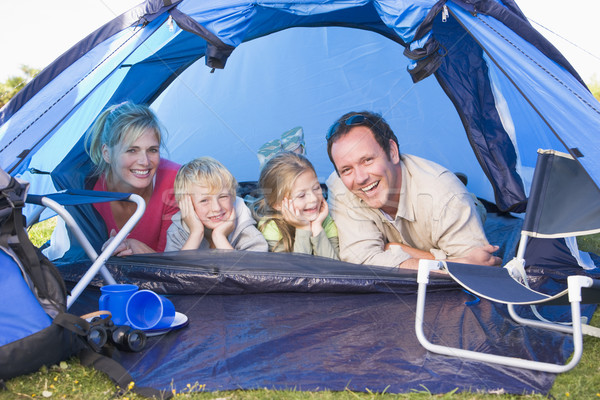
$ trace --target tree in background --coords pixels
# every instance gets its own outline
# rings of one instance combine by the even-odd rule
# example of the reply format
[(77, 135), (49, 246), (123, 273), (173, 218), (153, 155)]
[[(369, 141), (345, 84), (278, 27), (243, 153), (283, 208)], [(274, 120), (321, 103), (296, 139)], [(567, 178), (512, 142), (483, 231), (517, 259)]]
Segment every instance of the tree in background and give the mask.
[(600, 82), (596, 74), (593, 74), (591, 78), (590, 83), (588, 83), (588, 87), (596, 99), (600, 101)]
[(21, 65), (20, 69), (22, 70), (23, 76), (13, 76), (9, 77), (6, 81), (0, 84), (0, 108), (2, 107), (26, 85), (30, 81), (41, 71), (38, 69), (32, 68), (26, 65)]

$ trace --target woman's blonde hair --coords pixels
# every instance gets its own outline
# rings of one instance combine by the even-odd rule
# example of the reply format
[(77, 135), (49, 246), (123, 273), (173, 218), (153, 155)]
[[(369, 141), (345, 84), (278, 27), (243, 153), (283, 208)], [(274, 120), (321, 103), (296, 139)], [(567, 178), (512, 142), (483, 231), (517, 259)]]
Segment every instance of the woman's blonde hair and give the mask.
[(197, 185), (206, 186), (211, 193), (217, 193), (225, 188), (232, 196), (236, 196), (237, 185), (237, 181), (227, 168), (223, 164), (211, 157), (200, 157), (189, 162), (181, 166), (176, 175), (174, 187), (176, 201), (180, 202), (185, 194), (192, 194), (192, 186)]
[(148, 106), (129, 102), (125, 102), (110, 107), (101, 114), (95, 122), (93, 127), (86, 136), (85, 141), (85, 149), (96, 168), (94, 173), (108, 177), (111, 167), (111, 165), (105, 161), (102, 152), (103, 145), (105, 145), (112, 151), (119, 146), (129, 146), (137, 140), (148, 129), (152, 129), (156, 134), (157, 139), (161, 147), (163, 147), (163, 128), (154, 113)]
[(293, 252), (295, 233), (295, 228), (284, 221), (281, 211), (277, 210), (276, 206), (280, 207), (285, 197), (289, 197), (291, 193), (296, 179), (303, 173), (307, 171), (311, 171), (316, 174), (313, 166), (307, 158), (299, 154), (285, 151), (278, 154), (272, 158), (266, 163), (261, 171), (258, 183), (260, 193), (259, 197), (253, 205), (253, 212), (256, 220), (266, 219), (258, 228), (262, 231), (270, 221), (274, 221), (282, 236), (281, 241), (286, 252)]

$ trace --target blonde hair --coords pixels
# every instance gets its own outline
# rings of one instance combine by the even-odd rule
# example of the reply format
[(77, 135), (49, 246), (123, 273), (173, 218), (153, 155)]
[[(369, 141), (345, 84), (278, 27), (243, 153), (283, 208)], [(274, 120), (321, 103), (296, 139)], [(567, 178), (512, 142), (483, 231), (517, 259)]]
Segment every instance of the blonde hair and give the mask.
[(256, 220), (267, 219), (258, 227), (262, 231), (270, 221), (274, 221), (282, 236), (281, 241), (286, 252), (293, 252), (295, 233), (295, 228), (283, 220), (282, 212), (274, 208), (281, 205), (285, 197), (289, 197), (291, 193), (296, 179), (303, 173), (307, 171), (311, 171), (316, 174), (313, 166), (307, 158), (302, 155), (292, 152), (286, 151), (278, 154), (269, 160), (265, 165), (261, 171), (258, 183), (260, 196), (253, 205), (253, 212)]
[(232, 196), (236, 196), (237, 185), (237, 181), (230, 172), (223, 164), (211, 157), (200, 157), (189, 162), (181, 166), (176, 175), (174, 184), (175, 198), (179, 203), (184, 195), (192, 193), (192, 186), (199, 185), (208, 187), (209, 191), (213, 193), (217, 193), (225, 188)]
[(107, 178), (112, 166), (105, 161), (102, 152), (104, 144), (112, 151), (119, 146), (129, 146), (142, 136), (147, 129), (152, 129), (155, 133), (160, 146), (163, 147), (163, 128), (154, 113), (148, 106), (129, 102), (125, 102), (110, 107), (101, 114), (95, 122), (91, 130), (86, 134), (85, 141), (85, 150), (96, 167), (95, 172), (98, 175), (104, 174)]

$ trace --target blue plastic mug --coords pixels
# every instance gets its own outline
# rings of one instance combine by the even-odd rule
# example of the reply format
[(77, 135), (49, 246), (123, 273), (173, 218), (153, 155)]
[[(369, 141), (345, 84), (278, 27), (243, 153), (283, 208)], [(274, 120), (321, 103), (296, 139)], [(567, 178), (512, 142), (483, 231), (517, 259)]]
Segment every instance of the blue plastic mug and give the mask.
[(123, 325), (127, 323), (126, 308), (127, 302), (134, 293), (138, 291), (138, 286), (131, 284), (114, 284), (110, 285), (107, 285), (100, 288), (102, 294), (99, 300), (99, 310), (107, 310), (111, 312), (113, 321), (115, 325)]
[(165, 297), (158, 294), (150, 290), (140, 290), (132, 295), (129, 299), (126, 306), (126, 316), (130, 325), (134, 328), (142, 330), (170, 328), (175, 318), (175, 308), (172, 302)]

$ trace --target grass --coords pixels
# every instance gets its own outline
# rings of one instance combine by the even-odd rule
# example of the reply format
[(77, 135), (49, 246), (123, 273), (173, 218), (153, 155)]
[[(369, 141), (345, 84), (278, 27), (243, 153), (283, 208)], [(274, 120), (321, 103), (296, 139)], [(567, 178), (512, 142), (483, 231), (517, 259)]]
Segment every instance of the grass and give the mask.
[(53, 231), (56, 226), (58, 217), (53, 217), (34, 225), (28, 230), (28, 234), (31, 241), (35, 246), (40, 247), (49, 240)]
[[(558, 375), (548, 397), (537, 394), (527, 395), (460, 393), (431, 394), (425, 387), (420, 391), (405, 394), (365, 393), (348, 391), (336, 392), (327, 391), (315, 392), (260, 390), (244, 390), (220, 392), (203, 392), (205, 382), (192, 384), (173, 393), (175, 398), (190, 399), (233, 400), (260, 400), (275, 399), (298, 400), (382, 400), (405, 399), (413, 400), (424, 399), (454, 399), (458, 400), (487, 399), (505, 400), (512, 399), (600, 399), (600, 364), (597, 359), (600, 352), (600, 338), (584, 337), (584, 352), (580, 363), (571, 371)], [(116, 398), (136, 400), (143, 398), (133, 393), (129, 388), (117, 389), (106, 375), (91, 368), (81, 366), (76, 357), (31, 374), (15, 378), (5, 382), (5, 390), (0, 391), (0, 400), (48, 398), (52, 399), (101, 400)], [(49, 238), (56, 221), (48, 220), (33, 227), (29, 233), (32, 240), (38, 246), (46, 242)], [(600, 328), (600, 312), (596, 312), (590, 324)]]
[[(106, 375), (95, 370), (80, 366), (77, 359), (72, 359), (49, 368), (43, 368), (38, 372), (6, 381), (6, 390), (0, 392), (0, 400), (49, 398), (56, 399), (91, 400), (102, 400), (117, 397), (134, 400), (143, 398), (126, 388), (119, 392)], [(425, 387), (421, 391), (405, 394), (365, 393), (348, 391), (338, 392), (324, 391), (320, 392), (276, 391), (267, 389), (242, 391), (210, 392), (203, 391), (203, 384), (196, 383), (174, 393), (176, 398), (189, 399), (233, 400), (259, 400), (276, 399), (299, 400), (380, 400), (407, 399), (411, 400), (426, 399), (453, 399), (460, 400), (483, 399), (544, 399), (549, 397), (539, 395), (524, 395), (460, 393), (431, 394)], [(587, 399), (600, 398), (600, 367), (597, 362), (597, 356), (600, 351), (600, 339), (587, 337), (584, 340), (584, 354), (578, 366), (571, 371), (558, 376), (552, 389), (549, 398), (559, 399)], [(600, 317), (595, 315), (591, 325), (600, 326)]]

